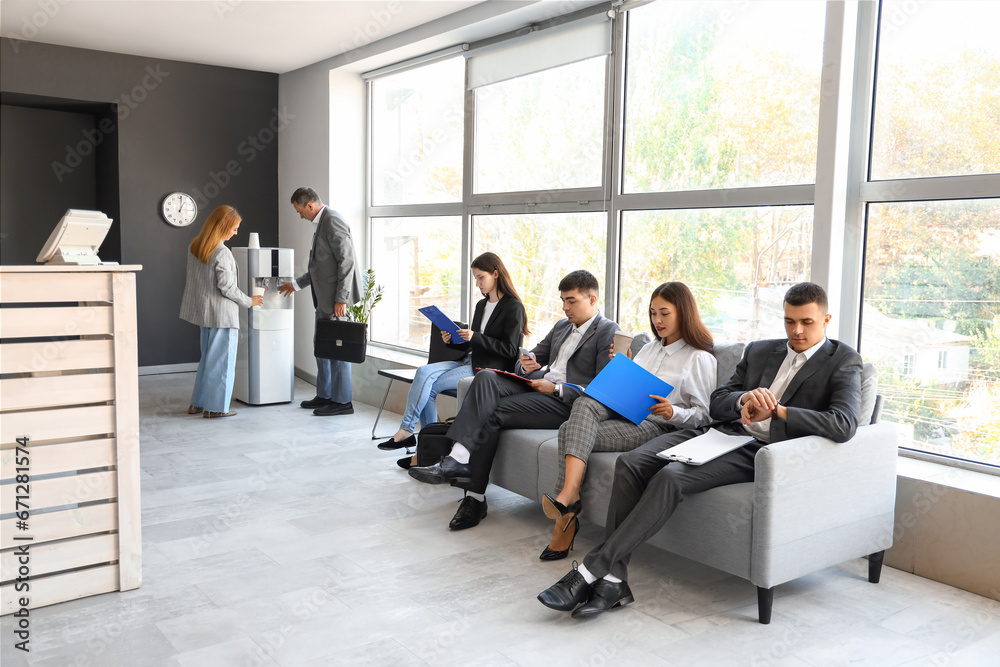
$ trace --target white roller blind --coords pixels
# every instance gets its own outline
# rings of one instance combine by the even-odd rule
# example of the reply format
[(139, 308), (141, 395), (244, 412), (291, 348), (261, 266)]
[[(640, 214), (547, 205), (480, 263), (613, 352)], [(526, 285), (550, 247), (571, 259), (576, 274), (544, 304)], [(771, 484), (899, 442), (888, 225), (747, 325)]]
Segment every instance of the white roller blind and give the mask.
[(575, 28), (546, 30), (533, 34), (529, 40), (487, 51), (478, 55), (469, 54), (469, 88), (472, 89), (594, 57), (611, 53), (612, 21), (605, 19)]

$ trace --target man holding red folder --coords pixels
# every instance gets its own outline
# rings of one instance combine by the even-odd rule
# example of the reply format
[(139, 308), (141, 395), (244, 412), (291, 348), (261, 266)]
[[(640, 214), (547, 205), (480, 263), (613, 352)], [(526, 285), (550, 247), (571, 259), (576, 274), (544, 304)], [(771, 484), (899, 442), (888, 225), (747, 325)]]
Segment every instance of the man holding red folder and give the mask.
[(862, 360), (856, 351), (843, 343), (825, 338), (830, 318), (825, 290), (812, 283), (799, 283), (785, 292), (784, 309), (787, 339), (758, 341), (748, 344), (732, 378), (711, 394), (710, 413), (720, 430), (755, 438), (748, 444), (699, 466), (668, 462), (656, 453), (703, 433), (703, 428), (667, 433), (618, 458), (603, 543), (585, 557), (583, 563), (537, 597), (545, 606), (561, 611), (572, 611), (575, 618), (591, 616), (634, 601), (627, 580), (627, 566), (632, 552), (662, 528), (685, 496), (720, 486), (753, 481), (755, 452), (768, 443), (815, 434), (843, 443), (853, 437), (858, 424)]
[(583, 269), (566, 274), (558, 286), (566, 319), (559, 321), (529, 355), (522, 355), (514, 371), (529, 382), (486, 371), (478, 372), (447, 436), (455, 442), (449, 455), (434, 465), (410, 468), (408, 474), (419, 481), (432, 484), (449, 483), (466, 489), (467, 493), (450, 524), (450, 528), (457, 530), (475, 526), (487, 515), (485, 492), (501, 429), (517, 428), (548, 429), (558, 428), (569, 417), (573, 403), (582, 393), (576, 385), (584, 387), (610, 362), (609, 351), (619, 325), (598, 313), (599, 287), (596, 277)]

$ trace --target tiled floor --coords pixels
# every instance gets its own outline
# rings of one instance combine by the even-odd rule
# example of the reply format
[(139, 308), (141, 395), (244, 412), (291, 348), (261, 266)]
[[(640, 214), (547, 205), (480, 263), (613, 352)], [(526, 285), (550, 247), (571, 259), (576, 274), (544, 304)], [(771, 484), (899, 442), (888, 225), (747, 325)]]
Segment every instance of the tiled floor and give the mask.
[[(570, 562), (543, 563), (537, 559), (551, 527), (536, 503), (490, 486), (489, 515), (478, 528), (454, 533), (446, 529), (459, 497), (454, 489), (415, 483), (368, 439), (375, 409), (357, 403), (354, 416), (319, 418), (293, 405), (236, 408), (241, 413), (232, 419), (208, 420), (186, 415), (192, 374), (141, 377), (144, 586), (133, 591), (95, 596), (31, 612), (31, 654), (14, 650), (12, 617), (2, 618), (2, 666), (179, 666), (418, 665), (752, 665), (922, 665), (940, 667), (1000, 665), (1000, 603), (888, 568), (878, 586), (867, 583), (865, 561), (847, 562), (777, 588), (772, 625), (757, 624), (755, 590), (750, 583), (648, 546), (636, 553), (630, 572), (636, 603), (583, 623), (543, 607), (534, 596), (569, 570)], [(599, 539), (599, 529), (588, 525), (577, 541), (578, 558)], [(312, 386), (297, 382), (298, 400), (312, 396)]]

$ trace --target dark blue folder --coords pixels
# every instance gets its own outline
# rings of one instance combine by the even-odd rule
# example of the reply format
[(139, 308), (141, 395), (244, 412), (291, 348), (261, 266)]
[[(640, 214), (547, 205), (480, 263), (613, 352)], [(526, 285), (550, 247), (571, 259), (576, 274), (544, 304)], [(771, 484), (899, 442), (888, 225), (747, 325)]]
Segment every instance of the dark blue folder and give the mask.
[(649, 413), (648, 409), (656, 402), (650, 395), (666, 397), (673, 391), (673, 386), (657, 377), (622, 354), (617, 354), (584, 390), (586, 394), (636, 424), (642, 422)]
[(432, 305), (417, 309), (442, 331), (446, 331), (452, 336), (452, 342), (460, 343), (464, 341), (458, 337), (459, 327), (449, 318), (435, 305)]

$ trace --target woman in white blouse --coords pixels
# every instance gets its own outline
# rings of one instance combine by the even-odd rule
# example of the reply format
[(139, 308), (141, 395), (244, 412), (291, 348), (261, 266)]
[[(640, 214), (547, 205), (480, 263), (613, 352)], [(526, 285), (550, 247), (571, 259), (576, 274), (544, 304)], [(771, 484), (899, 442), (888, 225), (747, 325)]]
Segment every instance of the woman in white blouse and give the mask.
[(560, 474), (557, 484), (558, 496), (543, 495), (543, 506), (546, 516), (555, 520), (553, 539), (539, 557), (543, 560), (555, 560), (566, 557), (579, 528), (580, 490), (590, 452), (627, 452), (669, 430), (700, 427), (710, 423), (709, 408), (710, 396), (716, 385), (717, 366), (711, 334), (701, 319), (696, 302), (689, 288), (682, 282), (668, 282), (660, 285), (652, 293), (649, 309), (650, 324), (656, 339), (645, 345), (635, 356), (636, 363), (674, 387), (669, 396), (656, 398), (649, 415), (637, 426), (590, 397), (584, 396), (574, 402), (570, 417), (559, 429)]
[(229, 410), (233, 387), (239, 328), (239, 308), (262, 304), (263, 296), (247, 296), (237, 287), (237, 268), (233, 254), (223, 243), (237, 234), (241, 219), (239, 213), (231, 206), (223, 205), (216, 208), (207, 218), (200, 233), (190, 244), (187, 259), (186, 283), (179, 317), (199, 326), (201, 354), (188, 414), (202, 413), (207, 418), (234, 416), (237, 412)]

